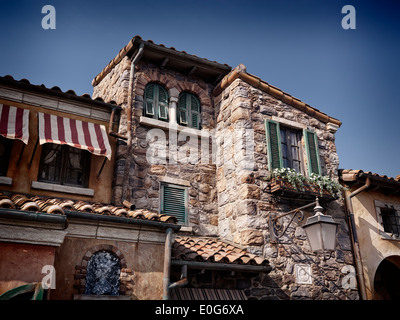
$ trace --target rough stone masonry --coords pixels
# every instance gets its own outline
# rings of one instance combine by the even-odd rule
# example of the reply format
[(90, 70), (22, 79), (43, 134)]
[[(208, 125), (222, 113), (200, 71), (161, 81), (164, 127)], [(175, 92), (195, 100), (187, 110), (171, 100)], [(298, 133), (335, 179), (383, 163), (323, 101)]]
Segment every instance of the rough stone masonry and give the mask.
[[(339, 162), (335, 144), (335, 128), (291, 106), (238, 78), (217, 95), (213, 95), (214, 85), (200, 78), (188, 75), (141, 60), (136, 66), (132, 94), (132, 122), (134, 137), (132, 154), (128, 154), (125, 142), (119, 141), (117, 147), (115, 173), (113, 184), (113, 202), (120, 205), (123, 200), (123, 186), (125, 162), (128, 157), (132, 159), (129, 173), (128, 192), (137, 208), (160, 210), (160, 182), (166, 182), (184, 185), (188, 190), (188, 224), (194, 235), (217, 236), (242, 245), (252, 252), (267, 257), (274, 268), (267, 279), (255, 278), (236, 281), (249, 297), (260, 299), (358, 299), (357, 288), (342, 285), (351, 274), (353, 262), (349, 233), (342, 202), (338, 200), (326, 204), (325, 209), (340, 224), (337, 250), (324, 260), (322, 256), (312, 253), (300, 223), (294, 223), (283, 238), (276, 242), (271, 241), (268, 223), (271, 213), (283, 213), (300, 206), (298, 202), (279, 199), (268, 193), (268, 182), (263, 178), (268, 176), (266, 136), (264, 120), (271, 119), (296, 128), (311, 128), (316, 132), (323, 173), (337, 180)], [(170, 100), (177, 99), (179, 93), (187, 91), (197, 95), (201, 104), (201, 125), (198, 140), (192, 138), (177, 142), (179, 161), (172, 161), (169, 148), (170, 132), (167, 127), (156, 127), (164, 132), (166, 140), (166, 154), (159, 163), (149, 163), (147, 155), (150, 144), (156, 144), (157, 139), (149, 139), (149, 132), (155, 129), (154, 123), (143, 118), (143, 96), (146, 84), (155, 82), (164, 86), (170, 94)], [(107, 101), (113, 100), (124, 108), (118, 132), (127, 133), (126, 111), (129, 85), (130, 60), (126, 55), (94, 88), (93, 98), (100, 97)], [(205, 151), (201, 146), (201, 134), (210, 136), (210, 162), (185, 163), (189, 144), (193, 144), (189, 150), (198, 147), (198, 158)]]

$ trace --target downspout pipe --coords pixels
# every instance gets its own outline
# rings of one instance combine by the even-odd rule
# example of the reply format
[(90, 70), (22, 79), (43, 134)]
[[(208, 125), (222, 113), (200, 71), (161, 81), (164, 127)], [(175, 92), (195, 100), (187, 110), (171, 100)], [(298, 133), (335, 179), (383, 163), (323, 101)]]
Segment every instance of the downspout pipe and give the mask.
[(351, 193), (345, 196), (345, 200), (346, 204), (348, 220), (351, 228), (352, 239), (353, 249), (354, 247), (355, 260), (357, 271), (357, 278), (360, 292), (362, 300), (367, 300), (366, 290), (364, 276), (363, 268), (356, 228), (354, 217), (352, 202), (352, 198), (362, 192), (369, 188), (371, 184), (369, 177), (367, 177), (365, 184)]
[(187, 276), (187, 265), (182, 266), (182, 279), (174, 283), (170, 283), (171, 258), (172, 244), (172, 233), (173, 231), (171, 227), (166, 230), (166, 235), (164, 255), (164, 259), (163, 282), (163, 300), (169, 300), (169, 293), (170, 289), (184, 286), (188, 283)]
[(138, 50), (131, 62), (130, 69), (130, 73), (128, 91), (128, 97), (126, 113), (127, 117), (127, 155), (125, 165), (123, 187), (124, 192), (123, 199), (130, 201), (131, 196), (128, 188), (127, 187), (127, 183), (129, 179), (129, 175), (132, 155), (132, 142), (133, 138), (132, 123), (132, 109), (133, 105), (132, 103), (133, 87), (135, 68), (136, 65), (142, 56), (144, 49), (144, 44), (145, 43), (141, 42)]

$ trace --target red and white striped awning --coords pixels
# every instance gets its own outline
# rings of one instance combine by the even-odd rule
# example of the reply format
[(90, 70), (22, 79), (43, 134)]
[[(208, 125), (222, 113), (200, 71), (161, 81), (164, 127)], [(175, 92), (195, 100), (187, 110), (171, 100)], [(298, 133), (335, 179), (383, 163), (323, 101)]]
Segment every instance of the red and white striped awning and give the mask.
[(22, 140), (27, 145), (29, 138), (29, 110), (16, 107), (8, 105), (0, 104), (0, 135), (10, 139), (17, 139)]
[(111, 158), (111, 148), (108, 139), (107, 133), (104, 125), (97, 124), (48, 114), (38, 112), (39, 122), (39, 143), (42, 144), (46, 143), (65, 144), (77, 148), (87, 150), (93, 154), (105, 156), (110, 160)]

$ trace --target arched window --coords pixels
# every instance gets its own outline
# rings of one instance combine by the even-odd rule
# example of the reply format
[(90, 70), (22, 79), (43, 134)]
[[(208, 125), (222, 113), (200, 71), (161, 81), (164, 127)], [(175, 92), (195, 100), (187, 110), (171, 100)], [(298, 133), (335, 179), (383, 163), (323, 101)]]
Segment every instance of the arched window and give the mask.
[(166, 89), (162, 86), (155, 83), (151, 83), (146, 86), (144, 94), (144, 115), (153, 118), (168, 121), (168, 94)]
[(198, 98), (194, 95), (190, 93), (185, 92), (180, 94), (178, 104), (177, 120), (179, 124), (187, 126), (198, 129), (200, 129), (200, 102)]
[(121, 268), (120, 262), (117, 256), (110, 252), (105, 250), (100, 250), (102, 251), (98, 251), (92, 255), (88, 263), (86, 281), (85, 294), (98, 295), (119, 295), (120, 278), (120, 274)]

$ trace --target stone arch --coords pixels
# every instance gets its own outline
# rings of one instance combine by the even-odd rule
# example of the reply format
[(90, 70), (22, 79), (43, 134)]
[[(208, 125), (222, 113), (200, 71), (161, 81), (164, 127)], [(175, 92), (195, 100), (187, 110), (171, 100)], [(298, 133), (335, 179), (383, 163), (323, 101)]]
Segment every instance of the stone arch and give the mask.
[(207, 95), (206, 90), (200, 87), (197, 83), (186, 81), (182, 81), (178, 83), (177, 84), (177, 89), (179, 93), (180, 94), (184, 92), (188, 92), (196, 95), (200, 101), (200, 102), (202, 106), (204, 105), (211, 106), (211, 100), (209, 96)]
[(127, 267), (126, 262), (126, 260), (124, 256), (120, 250), (114, 246), (105, 244), (99, 244), (89, 249), (85, 254), (82, 259), (82, 265), (86, 265), (87, 266), (88, 261), (89, 261), (93, 254), (99, 251), (107, 251), (111, 252), (116, 255), (120, 262), (121, 266), (121, 268), (125, 268)]

